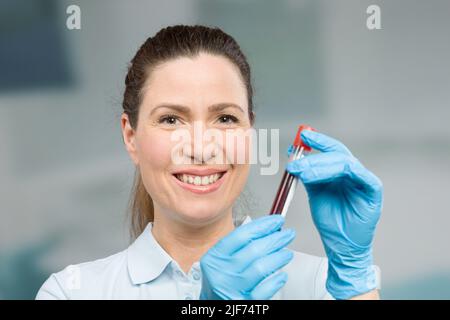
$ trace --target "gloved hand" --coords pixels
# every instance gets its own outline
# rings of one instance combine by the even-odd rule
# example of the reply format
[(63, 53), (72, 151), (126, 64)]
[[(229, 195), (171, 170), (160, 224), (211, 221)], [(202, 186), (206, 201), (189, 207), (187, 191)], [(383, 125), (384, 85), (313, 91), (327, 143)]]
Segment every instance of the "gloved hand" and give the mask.
[(200, 295), (201, 300), (237, 299), (256, 300), (270, 299), (287, 281), (287, 274), (283, 272), (276, 272), (290, 262), (293, 257), (293, 253), (285, 247), (295, 238), (295, 231), (291, 229), (279, 231), (284, 222), (284, 218), (279, 215), (268, 215), (254, 220), (238, 227), (218, 242), (201, 258), (200, 263), (202, 274), (202, 287)]
[(372, 245), (375, 229), (381, 215), (383, 194), (381, 181), (361, 164), (342, 143), (323, 134), (305, 129), (300, 135), (305, 144), (322, 152), (317, 154), (311, 154), (294, 161), (288, 162), (286, 169), (292, 174), (300, 178), (306, 188), (313, 220), (320, 234), (329, 261), (326, 287), (329, 293), (336, 299), (345, 299), (368, 292), (376, 288), (376, 274), (373, 266)]

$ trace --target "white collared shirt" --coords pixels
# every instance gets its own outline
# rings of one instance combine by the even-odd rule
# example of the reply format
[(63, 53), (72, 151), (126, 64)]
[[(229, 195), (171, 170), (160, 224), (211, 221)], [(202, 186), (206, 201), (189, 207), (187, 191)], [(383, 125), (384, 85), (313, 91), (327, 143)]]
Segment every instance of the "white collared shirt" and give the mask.
[[(165, 299), (169, 300), (188, 299), (199, 299), (201, 287), (201, 269), (198, 261), (193, 264), (188, 274), (183, 271), (178, 264), (159, 244), (152, 235), (152, 223), (149, 223), (143, 232), (126, 250), (102, 259), (69, 266), (59, 272), (52, 274), (41, 287), (35, 299)], [(327, 259), (313, 256), (294, 251), (294, 259), (282, 269), (288, 273), (288, 280), (284, 287), (271, 299), (332, 299), (331, 295), (326, 291), (325, 285), (327, 276)], [(252, 220), (248, 215), (242, 225)]]

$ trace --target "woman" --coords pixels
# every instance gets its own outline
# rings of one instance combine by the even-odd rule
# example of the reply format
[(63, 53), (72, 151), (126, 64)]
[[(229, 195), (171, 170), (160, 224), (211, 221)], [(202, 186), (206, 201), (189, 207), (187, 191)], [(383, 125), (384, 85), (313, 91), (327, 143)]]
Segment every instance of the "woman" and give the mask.
[[(217, 143), (213, 153), (206, 154), (194, 148), (177, 148), (173, 133), (185, 130), (191, 136), (196, 125), (222, 132), (243, 132), (253, 127), (252, 92), (250, 66), (234, 39), (219, 29), (200, 26), (174, 26), (163, 29), (144, 43), (133, 58), (126, 77), (121, 125), (125, 146), (137, 169), (132, 197), (132, 229), (137, 238), (129, 248), (108, 258), (71, 266), (49, 277), (38, 292), (37, 299), (330, 299), (378, 299), (377, 273), (372, 261), (372, 242), (382, 205), (382, 186), (379, 180), (359, 163), (342, 143), (317, 132), (303, 131), (302, 138), (305, 143), (321, 152), (289, 163), (287, 169), (301, 180), (307, 189), (313, 219), (322, 239), (328, 259), (315, 257), (285, 248), (296, 236), (293, 230), (281, 230), (285, 218), (279, 215), (266, 216), (253, 220), (248, 217), (241, 225), (233, 220), (232, 206), (245, 186), (249, 170), (249, 162), (216, 161), (219, 156), (228, 156), (231, 151), (225, 143)], [(174, 153), (184, 160), (182, 164), (174, 162)], [(248, 149), (237, 150), (248, 155)], [(203, 142), (194, 139), (192, 145)]]

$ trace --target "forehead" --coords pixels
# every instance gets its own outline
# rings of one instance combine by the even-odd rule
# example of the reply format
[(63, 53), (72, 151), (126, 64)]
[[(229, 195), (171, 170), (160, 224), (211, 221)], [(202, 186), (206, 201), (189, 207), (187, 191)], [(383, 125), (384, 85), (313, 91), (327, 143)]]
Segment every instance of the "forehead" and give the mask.
[(182, 57), (167, 61), (152, 70), (143, 89), (143, 107), (150, 109), (161, 103), (171, 103), (185, 105), (192, 107), (201, 107), (224, 102), (234, 103), (240, 105), (243, 109), (247, 109), (247, 92), (239, 71), (237, 67), (225, 57), (202, 53), (194, 57)]

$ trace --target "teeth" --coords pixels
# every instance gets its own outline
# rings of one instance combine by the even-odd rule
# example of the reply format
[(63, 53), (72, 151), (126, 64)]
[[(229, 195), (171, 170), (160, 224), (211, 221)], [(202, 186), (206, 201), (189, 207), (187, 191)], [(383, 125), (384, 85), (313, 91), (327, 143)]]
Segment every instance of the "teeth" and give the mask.
[(199, 186), (202, 185), (208, 185), (213, 183), (217, 181), (221, 176), (222, 175), (217, 173), (212, 175), (206, 176), (195, 176), (184, 174), (177, 174), (176, 177), (181, 181), (185, 183), (187, 183)]

